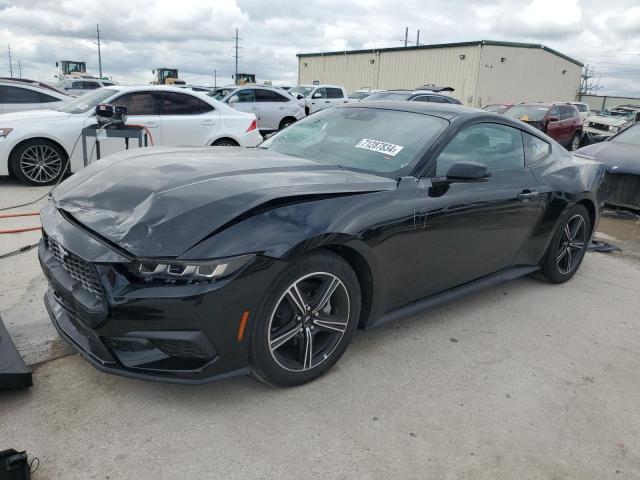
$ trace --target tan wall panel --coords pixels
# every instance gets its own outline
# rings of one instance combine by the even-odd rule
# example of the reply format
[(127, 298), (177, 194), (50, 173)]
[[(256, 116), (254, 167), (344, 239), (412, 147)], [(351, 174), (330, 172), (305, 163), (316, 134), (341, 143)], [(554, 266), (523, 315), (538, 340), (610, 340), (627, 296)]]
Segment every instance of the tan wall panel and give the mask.
[[(540, 49), (519, 48), (485, 45), (482, 51), (478, 80), (477, 97), (477, 106), (495, 103), (515, 103), (527, 101), (575, 101), (580, 82), (581, 67), (547, 51)], [(503, 63), (500, 58), (506, 58)]]
[[(316, 80), (321, 83), (342, 85), (350, 92), (363, 88), (394, 89), (412, 89), (427, 83), (454, 87), (453, 96), (466, 103), (471, 102), (475, 89), (479, 51), (479, 46), (470, 47), (398, 51), (304, 57), (299, 57), (299, 84), (311, 84)], [(460, 55), (465, 55), (464, 59), (460, 60)]]

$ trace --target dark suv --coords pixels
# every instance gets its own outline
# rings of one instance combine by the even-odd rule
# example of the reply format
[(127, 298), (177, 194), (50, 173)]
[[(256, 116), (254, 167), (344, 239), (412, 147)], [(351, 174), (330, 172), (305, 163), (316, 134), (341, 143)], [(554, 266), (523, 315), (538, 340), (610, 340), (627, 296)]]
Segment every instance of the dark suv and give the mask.
[(583, 135), (583, 123), (575, 106), (568, 103), (552, 102), (544, 103), (529, 102), (531, 103), (522, 103), (515, 105), (506, 111), (503, 115), (520, 120), (537, 128), (545, 133), (569, 150), (573, 151), (577, 149), (582, 145)]

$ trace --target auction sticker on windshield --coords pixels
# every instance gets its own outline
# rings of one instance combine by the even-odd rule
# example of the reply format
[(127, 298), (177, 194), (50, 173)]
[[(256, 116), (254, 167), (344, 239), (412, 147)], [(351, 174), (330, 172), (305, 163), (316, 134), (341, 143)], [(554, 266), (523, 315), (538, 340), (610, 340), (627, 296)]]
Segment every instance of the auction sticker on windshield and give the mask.
[(404, 147), (402, 146), (370, 139), (363, 139), (354, 146), (357, 148), (359, 148), (377, 152), (393, 156), (397, 155)]

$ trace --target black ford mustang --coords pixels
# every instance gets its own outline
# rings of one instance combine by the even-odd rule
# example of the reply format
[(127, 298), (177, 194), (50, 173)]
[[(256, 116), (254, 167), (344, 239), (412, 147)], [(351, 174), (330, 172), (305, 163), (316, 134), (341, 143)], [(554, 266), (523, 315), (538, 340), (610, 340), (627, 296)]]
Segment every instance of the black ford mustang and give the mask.
[(536, 272), (550, 282), (561, 283), (575, 275), (599, 216), (598, 188), (605, 172), (601, 164), (574, 157), (538, 130), (502, 116), (459, 106), (410, 102), (375, 102), (343, 105), (314, 114), (271, 137), (256, 149), (226, 148), (163, 148), (129, 151), (95, 163), (59, 185), (40, 214), (44, 232), (39, 251), (40, 262), (51, 285), (44, 300), (57, 331), (99, 369), (138, 378), (196, 383), (248, 372), (269, 383), (289, 386), (306, 382), (326, 372), (344, 352), (356, 327), (373, 327), (496, 283)]

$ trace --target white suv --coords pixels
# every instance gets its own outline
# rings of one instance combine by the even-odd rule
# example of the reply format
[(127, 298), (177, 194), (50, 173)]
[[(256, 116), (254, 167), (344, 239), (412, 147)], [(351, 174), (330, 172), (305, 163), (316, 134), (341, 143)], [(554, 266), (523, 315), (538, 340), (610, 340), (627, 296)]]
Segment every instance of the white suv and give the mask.
[(276, 131), (286, 127), (305, 116), (304, 111), (299, 102), (285, 91), (278, 88), (263, 86), (243, 86), (232, 89), (223, 89), (211, 95), (215, 99), (227, 104), (237, 110), (254, 114), (258, 120), (258, 128), (262, 131)]
[(335, 105), (349, 102), (349, 98), (346, 90), (344, 87), (332, 85), (300, 85), (289, 90), (290, 94), (303, 101), (306, 115), (310, 114), (328, 107)]
[(578, 111), (581, 119), (584, 123), (591, 115), (591, 112), (589, 107), (586, 103), (580, 102), (570, 102)]

